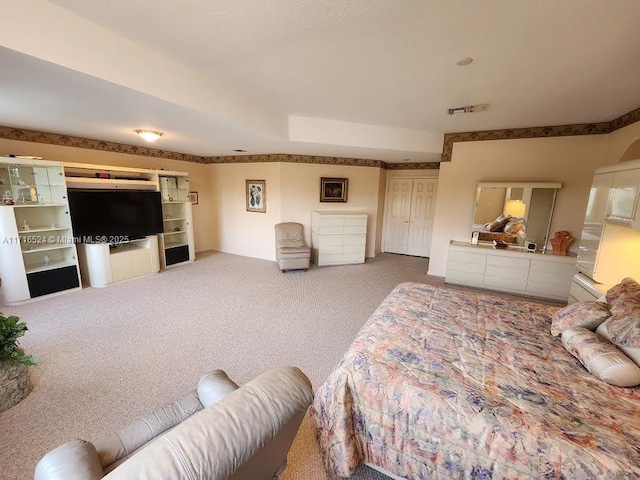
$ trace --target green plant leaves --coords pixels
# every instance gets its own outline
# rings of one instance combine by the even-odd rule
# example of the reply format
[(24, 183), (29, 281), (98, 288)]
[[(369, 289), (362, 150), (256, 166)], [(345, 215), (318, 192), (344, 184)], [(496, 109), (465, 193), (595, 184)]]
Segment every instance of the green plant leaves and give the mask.
[[(26, 366), (37, 366), (37, 358), (32, 355), (26, 355), (18, 346), (18, 338), (23, 336), (28, 329), (25, 323), (20, 321), (19, 317), (15, 316), (11, 316), (5, 317), (0, 311), (0, 360), (14, 360)], [(2, 362), (0, 362), (0, 367), (2, 366)]]

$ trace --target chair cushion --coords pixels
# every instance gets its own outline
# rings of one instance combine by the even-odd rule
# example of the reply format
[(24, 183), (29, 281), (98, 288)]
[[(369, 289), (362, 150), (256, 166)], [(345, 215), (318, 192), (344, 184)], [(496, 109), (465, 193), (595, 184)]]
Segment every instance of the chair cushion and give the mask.
[(278, 248), (279, 255), (288, 259), (306, 258), (310, 258), (310, 248), (304, 246), (300, 247), (282, 247)]

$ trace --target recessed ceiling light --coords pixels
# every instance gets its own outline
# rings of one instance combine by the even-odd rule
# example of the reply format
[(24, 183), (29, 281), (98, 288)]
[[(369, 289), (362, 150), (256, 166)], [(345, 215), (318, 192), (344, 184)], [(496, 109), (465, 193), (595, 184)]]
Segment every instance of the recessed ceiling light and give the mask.
[(469, 57), (464, 57), (456, 62), (456, 65), (461, 66), (465, 66), (470, 64), (473, 62), (473, 58)]
[(134, 131), (142, 138), (148, 142), (152, 142), (156, 140), (162, 136), (163, 134), (162, 132), (147, 130), (143, 130), (139, 129)]
[(247, 151), (248, 150), (240, 149), (234, 149), (233, 152), (242, 153), (246, 153)]

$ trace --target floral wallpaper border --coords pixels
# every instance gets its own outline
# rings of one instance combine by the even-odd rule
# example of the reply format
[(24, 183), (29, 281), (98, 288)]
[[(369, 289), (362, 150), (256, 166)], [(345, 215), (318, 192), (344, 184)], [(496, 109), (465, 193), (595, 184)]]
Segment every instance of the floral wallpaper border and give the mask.
[[(241, 163), (282, 162), (372, 167), (393, 170), (440, 169), (440, 162), (404, 163), (388, 163), (379, 160), (303, 155), (275, 154), (227, 156), (212, 156), (208, 157), (92, 139), (4, 126), (0, 126), (0, 138), (14, 140), (89, 149), (205, 164)], [(606, 134), (640, 121), (640, 107), (609, 122), (509, 129), (468, 132), (446, 133), (444, 136), (441, 162), (451, 161), (453, 145), (457, 142), (510, 139), (519, 139), (564, 136)]]
[(607, 134), (636, 122), (640, 121), (640, 107), (611, 121), (598, 123), (524, 128), (493, 130), (469, 132), (448, 133), (444, 134), (443, 149), (441, 159), (442, 162), (446, 162), (451, 161), (453, 146), (456, 142), (476, 141), (510, 139), (519, 139), (564, 136)]

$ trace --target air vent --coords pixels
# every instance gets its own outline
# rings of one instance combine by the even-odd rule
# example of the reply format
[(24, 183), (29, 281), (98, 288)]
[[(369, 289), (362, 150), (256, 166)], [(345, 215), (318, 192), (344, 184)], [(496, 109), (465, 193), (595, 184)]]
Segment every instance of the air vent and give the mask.
[(489, 109), (490, 104), (477, 104), (479, 105), (474, 105), (455, 107), (448, 109), (448, 114), (451, 115), (468, 113), (472, 113), (486, 111)]

